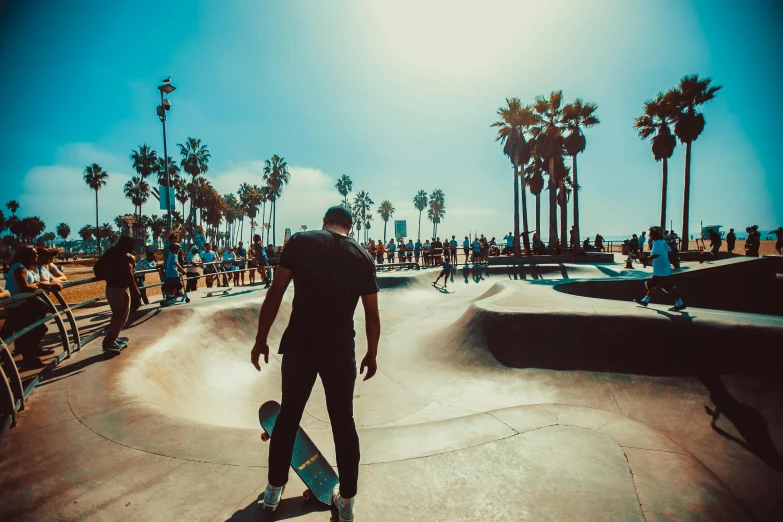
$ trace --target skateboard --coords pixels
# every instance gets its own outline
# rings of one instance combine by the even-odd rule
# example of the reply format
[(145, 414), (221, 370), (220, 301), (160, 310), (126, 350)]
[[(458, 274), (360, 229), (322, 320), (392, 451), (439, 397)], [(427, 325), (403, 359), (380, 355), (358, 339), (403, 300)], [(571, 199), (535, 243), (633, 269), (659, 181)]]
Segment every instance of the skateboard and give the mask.
[(211, 291), (206, 294), (206, 297), (211, 297), (214, 295), (218, 295), (218, 294), (222, 295), (226, 295), (234, 288), (227, 288), (223, 290), (215, 290)]
[(129, 339), (126, 337), (120, 337), (116, 340), (119, 345), (119, 348), (112, 348), (104, 349), (104, 357), (108, 359), (116, 356), (120, 354), (125, 347), (126, 349)]
[[(291, 461), (291, 466), (299, 477), (308, 488), (303, 493), (304, 500), (316, 499), (325, 505), (332, 505), (332, 496), (334, 488), (339, 482), (339, 477), (303, 429), (299, 427), (296, 434), (294, 448)], [(261, 436), (262, 441), (267, 442), (273, 434), (273, 430), (280, 410), (280, 404), (275, 401), (267, 401), (259, 407), (259, 419), (263, 432)]]

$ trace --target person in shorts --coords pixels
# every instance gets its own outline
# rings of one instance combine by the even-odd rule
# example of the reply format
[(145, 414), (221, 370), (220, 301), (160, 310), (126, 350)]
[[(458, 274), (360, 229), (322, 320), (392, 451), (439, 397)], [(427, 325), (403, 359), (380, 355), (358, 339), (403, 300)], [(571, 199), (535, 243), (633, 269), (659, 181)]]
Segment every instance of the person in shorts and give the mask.
[(444, 259), (442, 266), (442, 269), (439, 275), (436, 279), (432, 284), (432, 285), (437, 287), (438, 282), (443, 276), (444, 280), (443, 285), (444, 289), (447, 288), (447, 284), (451, 275), (455, 270), (451, 263), (448, 259)]
[(647, 291), (645, 296), (640, 300), (636, 301), (640, 306), (647, 307), (658, 286), (665, 292), (672, 295), (675, 300), (675, 306), (669, 309), (671, 311), (680, 311), (686, 308), (678, 291), (670, 279), (672, 269), (669, 259), (670, 248), (663, 239), (663, 229), (660, 227), (650, 227), (649, 236), (653, 243), (649, 258), (651, 260), (653, 268), (653, 276), (650, 280), (645, 282)]
[(418, 265), (421, 257), (422, 245), (420, 238), (417, 238), (417, 240), (414, 245), (414, 253), (415, 261)]
[(391, 264), (395, 263), (394, 262), (396, 249), (396, 245), (393, 239), (390, 239), (387, 248), (387, 261)]
[(426, 239), (422, 247), (422, 251), (424, 264), (425, 267), (429, 267), (431, 262), (431, 257), (432, 245), (428, 239)]
[(444, 242), (443, 243), (443, 257), (444, 261), (451, 261), (451, 255), (450, 246), (448, 240)]
[(186, 292), (192, 292), (197, 289), (199, 273), (199, 269), (203, 264), (202, 260), (199, 254), (198, 249), (194, 244), (188, 254), (186, 260)]
[[(783, 227), (778, 227), (778, 229), (770, 232), (775, 234), (776, 238), (775, 249), (779, 255), (783, 255)], [(731, 229), (731, 233), (733, 234), (733, 229)]]
[(413, 258), (414, 245), (412, 239), (409, 239), (409, 240), (406, 246), (406, 257), (408, 263), (412, 262)]
[(238, 262), (237, 267), (238, 271), (235, 275), (235, 286), (241, 278), (241, 284), (244, 285), (245, 283), (245, 273), (247, 266), (247, 250), (244, 246), (243, 242), (240, 241), (236, 250), (235, 249), (235, 254)]
[(443, 249), (443, 245), (438, 236), (432, 240), (432, 250), (433, 266), (440, 266), (442, 263)]
[(383, 242), (379, 240), (376, 246), (376, 260), (377, 264), (382, 265), (384, 261), (384, 254), (385, 250)]
[(181, 277), (183, 275), (187, 275), (184, 269), (179, 262), (179, 257), (180, 247), (179, 243), (174, 243), (169, 246), (169, 253), (167, 257), (165, 266), (167, 297), (169, 299), (174, 299), (183, 288)]
[(248, 276), (250, 285), (254, 285), (256, 273), (258, 266), (256, 258), (255, 250), (251, 242), (250, 248), (248, 250), (247, 260)]
[(406, 254), (406, 249), (405, 244), (402, 238), (399, 239), (398, 250), (398, 261), (399, 263), (403, 263), (405, 262)]
[(473, 264), (481, 264), (482, 260), (481, 255), (482, 250), (482, 246), (480, 242), (478, 237), (475, 237), (472, 244), (473, 260)]
[(458, 244), (456, 239), (454, 235), (453, 234), (450, 242), (449, 242), (452, 264), (455, 265), (458, 263), (457, 256), (457, 250)]
[(233, 246), (229, 246), (222, 256), (223, 282), (223, 287), (228, 287), (229, 283), (233, 281), (234, 286), (236, 286), (236, 273), (234, 272), (236, 268), (235, 264), (236, 260), (235, 250)]
[(205, 276), (205, 283), (208, 288), (212, 287), (217, 278), (216, 274), (217, 270), (214, 262), (217, 261), (217, 253), (212, 250), (210, 242), (204, 245), (204, 251), (200, 253), (201, 260), (202, 260), (203, 269)]
[[(140, 259), (135, 266), (135, 272), (141, 272), (156, 269), (156, 261), (154, 252), (147, 252), (145, 257)], [(149, 304), (149, 300), (146, 293), (145, 282), (146, 274), (142, 273), (140, 274), (135, 274), (136, 281), (140, 294), (140, 299), (143, 304)]]
[(256, 254), (256, 261), (258, 266), (257, 270), (260, 277), (265, 282), (267, 289), (271, 284), (268, 270), (269, 260), (260, 235), (256, 234), (253, 237), (253, 247)]
[(465, 264), (469, 264), (469, 260), (471, 245), (468, 236), (465, 236), (463, 243), (463, 252), (465, 256)]

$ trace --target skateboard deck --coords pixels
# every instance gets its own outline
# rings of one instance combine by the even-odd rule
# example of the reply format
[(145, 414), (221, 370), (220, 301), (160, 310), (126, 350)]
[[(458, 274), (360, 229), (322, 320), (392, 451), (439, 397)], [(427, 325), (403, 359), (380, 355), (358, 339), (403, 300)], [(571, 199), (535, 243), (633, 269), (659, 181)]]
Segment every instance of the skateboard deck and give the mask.
[[(303, 494), (306, 500), (314, 498), (327, 505), (332, 505), (332, 495), (334, 488), (339, 482), (339, 477), (303, 429), (299, 427), (296, 434), (294, 448), (292, 455), (291, 466), (300, 478), (308, 488)], [(259, 407), (259, 420), (264, 432), (261, 437), (264, 442), (268, 441), (273, 435), (273, 431), (280, 409), (280, 404), (275, 401), (267, 401)]]
[(211, 297), (214, 295), (220, 294), (222, 295), (226, 295), (234, 288), (225, 288), (227, 289), (209, 291), (206, 295), (206, 297)]
[(187, 296), (186, 292), (181, 298), (167, 299), (160, 301), (160, 306), (165, 307), (185, 303), (189, 303), (191, 299)]
[(120, 345), (119, 348), (112, 348), (104, 349), (104, 358), (112, 358), (120, 354), (123, 349), (127, 347), (129, 339), (126, 337), (119, 337), (116, 342)]

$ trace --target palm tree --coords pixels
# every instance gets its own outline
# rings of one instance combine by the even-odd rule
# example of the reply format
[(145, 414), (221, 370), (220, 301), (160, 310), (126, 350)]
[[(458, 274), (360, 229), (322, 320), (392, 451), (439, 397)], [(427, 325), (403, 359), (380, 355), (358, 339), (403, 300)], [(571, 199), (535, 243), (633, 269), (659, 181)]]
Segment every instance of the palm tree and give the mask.
[(348, 194), (352, 191), (352, 181), (350, 177), (344, 174), (338, 179), (338, 180), (335, 186), (339, 194), (343, 196), (343, 206), (346, 207), (348, 203), (347, 198)]
[[(140, 146), (129, 155), (134, 169), (145, 184), (145, 179), (154, 172), (159, 171), (159, 159), (156, 152), (145, 144)], [(138, 211), (140, 223), (142, 220), (142, 205), (140, 202)], [(147, 184), (147, 191), (149, 194), (149, 185)], [(145, 197), (142, 203), (147, 202)]]
[(541, 222), (541, 196), (545, 183), (543, 174), (547, 172), (547, 163), (536, 151), (535, 139), (530, 141), (532, 152), (532, 160), (525, 168), (525, 181), (531, 192), (536, 197), (535, 210), (535, 230), (540, 232)]
[(549, 217), (549, 247), (552, 252), (558, 239), (556, 205), (556, 195), (558, 182), (556, 168), (557, 161), (562, 161), (563, 145), (562, 97), (562, 91), (552, 91), (548, 97), (536, 96), (533, 108), (538, 120), (538, 125), (530, 129), (536, 140), (537, 151), (548, 163)]
[(152, 238), (156, 248), (160, 245), (160, 240), (167, 228), (167, 219), (153, 214), (150, 218), (150, 229), (153, 237)]
[[(177, 144), (182, 158), (180, 163), (182, 170), (191, 175), (193, 181), (201, 175), (207, 172), (209, 160), (211, 156), (206, 145), (202, 145), (200, 139), (189, 137), (184, 144)], [(191, 214), (190, 218), (191, 226), (191, 234), (195, 227), (195, 223), (194, 202), (191, 198)]]
[(386, 241), (386, 232), (388, 220), (394, 215), (395, 209), (390, 201), (387, 199), (380, 204), (378, 209), (378, 213), (384, 221), (384, 244)]
[(433, 238), (437, 236), (437, 227), (441, 220), (445, 215), (446, 212), (445, 207), (445, 193), (440, 189), (435, 189), (430, 195), (428, 213), (428, 217), (433, 223)]
[(34, 239), (42, 234), (45, 229), (45, 223), (37, 216), (30, 216), (32, 217), (27, 217), (20, 220), (21, 230), (21, 238), (24, 243), (32, 243)]
[[(560, 208), (560, 219), (561, 227), (560, 229), (561, 237), (566, 238), (568, 230), (567, 223), (567, 206), (573, 192), (574, 193), (571, 179), (569, 175), (570, 168), (563, 164), (560, 179), (558, 183), (557, 202)], [(564, 250), (568, 246), (564, 243), (562, 246)]]
[(56, 230), (57, 235), (63, 239), (65, 243), (65, 252), (67, 256), (68, 250), (68, 245), (67, 240), (71, 232), (69, 225), (63, 222), (57, 225)]
[(15, 213), (18, 209), (20, 206), (18, 202), (14, 200), (10, 200), (6, 205), (7, 209), (12, 213), (12, 217), (16, 217)]
[[(169, 179), (173, 187), (176, 187), (179, 180), (180, 168), (172, 157), (168, 156), (168, 165)], [(158, 180), (158, 185), (166, 187), (166, 164), (164, 158), (158, 156), (157, 161), (156, 169)]]
[(652, 151), (655, 161), (662, 161), (662, 182), (661, 213), (660, 222), (662, 227), (666, 226), (667, 189), (668, 185), (668, 161), (673, 154), (676, 144), (676, 138), (671, 134), (670, 121), (672, 110), (669, 100), (663, 93), (659, 93), (655, 100), (645, 101), (643, 114), (636, 118), (634, 126), (642, 140), (652, 136)]
[(429, 197), (427, 191), (419, 190), (413, 199), (414, 206), (419, 212), (418, 234), (416, 238), (421, 239), (421, 218), (423, 210), (427, 207), (429, 201)]
[[(577, 165), (577, 155), (585, 150), (586, 140), (582, 130), (599, 124), (600, 120), (594, 114), (598, 107), (594, 102), (584, 102), (581, 98), (577, 98), (574, 102), (566, 105), (563, 109), (563, 120), (569, 133), (564, 139), (564, 147), (567, 154), (572, 157), (573, 186), (578, 188)], [(573, 248), (579, 248), (580, 227), (578, 197), (578, 190), (574, 190), (573, 195), (573, 202), (574, 234), (576, 243)], [(568, 236), (563, 237), (564, 247)]]
[(8, 223), (6, 220), (5, 216), (1, 210), (0, 211), (0, 234), (8, 228)]
[(107, 184), (108, 174), (96, 163), (95, 163), (86, 167), (83, 174), (83, 179), (88, 186), (95, 191), (96, 217), (96, 227), (94, 232), (98, 248), (98, 254), (101, 254), (100, 239), (101, 231), (99, 227), (98, 200), (98, 191)]
[(361, 231), (364, 227), (364, 242), (367, 242), (367, 231), (369, 228), (369, 223), (372, 218), (371, 209), (374, 202), (370, 197), (368, 192), (362, 190), (358, 192), (354, 199), (353, 209), (356, 222), (357, 231)]
[(689, 75), (682, 78), (678, 86), (672, 89), (665, 95), (666, 103), (671, 105), (672, 111), (671, 117), (675, 124), (674, 131), (680, 142), (686, 144), (683, 214), (682, 240), (686, 246), (684, 250), (688, 250), (689, 240), (689, 226), (688, 228), (691, 170), (691, 152), (692, 142), (696, 140), (704, 130), (705, 124), (704, 116), (699, 110), (700, 106), (713, 99), (722, 86), (716, 85), (711, 85), (712, 81), (709, 77), (700, 79), (697, 75)]
[(83, 226), (78, 233), (82, 238), (83, 242), (83, 248), (86, 253), (88, 248), (89, 242), (92, 238), (94, 233), (94, 230), (92, 226), (88, 224)]
[(283, 188), (290, 180), (290, 174), (287, 164), (284, 159), (275, 154), (270, 160), (265, 160), (263, 172), (264, 172), (263, 178), (270, 190), (271, 197), (272, 227), (272, 244), (276, 246), (276, 204), (278, 199), (282, 196)]
[[(266, 242), (269, 243), (269, 228), (271, 227), (266, 227), (266, 223), (271, 223), (271, 204), (273, 197), (273, 193), (272, 189), (268, 186), (261, 187), (262, 206), (262, 215), (261, 226), (265, 227), (266, 231)], [(266, 208), (268, 201), (270, 204), (270, 217), (267, 221), (266, 214)], [(262, 237), (263, 235), (263, 229), (262, 231)]]
[[(519, 168), (524, 166), (530, 159), (531, 154), (530, 147), (524, 135), (537, 121), (533, 111), (528, 107), (523, 107), (518, 98), (505, 99), (507, 105), (498, 109), (499, 120), (490, 126), (499, 128), (496, 141), (500, 141), (504, 146), (504, 154), (509, 157), (513, 167), (514, 181), (514, 252), (515, 256), (521, 255), (520, 249), (519, 196)], [(523, 226), (527, 229), (527, 218), (525, 185), (523, 181), (522, 186)]]
[[(141, 213), (142, 204), (147, 201), (150, 193), (150, 188), (148, 183), (139, 176), (135, 176), (129, 181), (123, 187), (125, 197), (130, 200), (134, 205), (134, 213), (136, 225), (132, 228), (137, 232), (140, 232), (144, 219)], [(138, 233), (135, 238), (142, 240)]]

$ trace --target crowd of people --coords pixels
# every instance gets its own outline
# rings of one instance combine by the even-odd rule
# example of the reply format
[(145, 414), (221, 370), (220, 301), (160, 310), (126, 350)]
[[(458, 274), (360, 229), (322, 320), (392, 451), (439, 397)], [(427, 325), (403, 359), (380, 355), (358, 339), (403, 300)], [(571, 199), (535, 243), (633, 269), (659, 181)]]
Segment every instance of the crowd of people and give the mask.
[[(23, 246), (17, 250), (11, 258), (9, 271), (6, 275), (6, 289), (0, 291), (0, 299), (32, 293), (40, 289), (60, 291), (67, 278), (53, 262), (59, 251), (31, 246)], [(39, 296), (30, 298), (21, 300), (5, 305), (7, 317), (0, 332), (0, 338), (7, 339), (14, 334), (32, 325), (50, 314), (49, 304)], [(15, 341), (15, 352), (22, 355), (21, 366), (27, 369), (41, 368), (45, 364), (41, 361), (40, 356), (51, 355), (54, 351), (41, 348), (40, 343), (48, 329), (44, 324), (37, 326)]]

